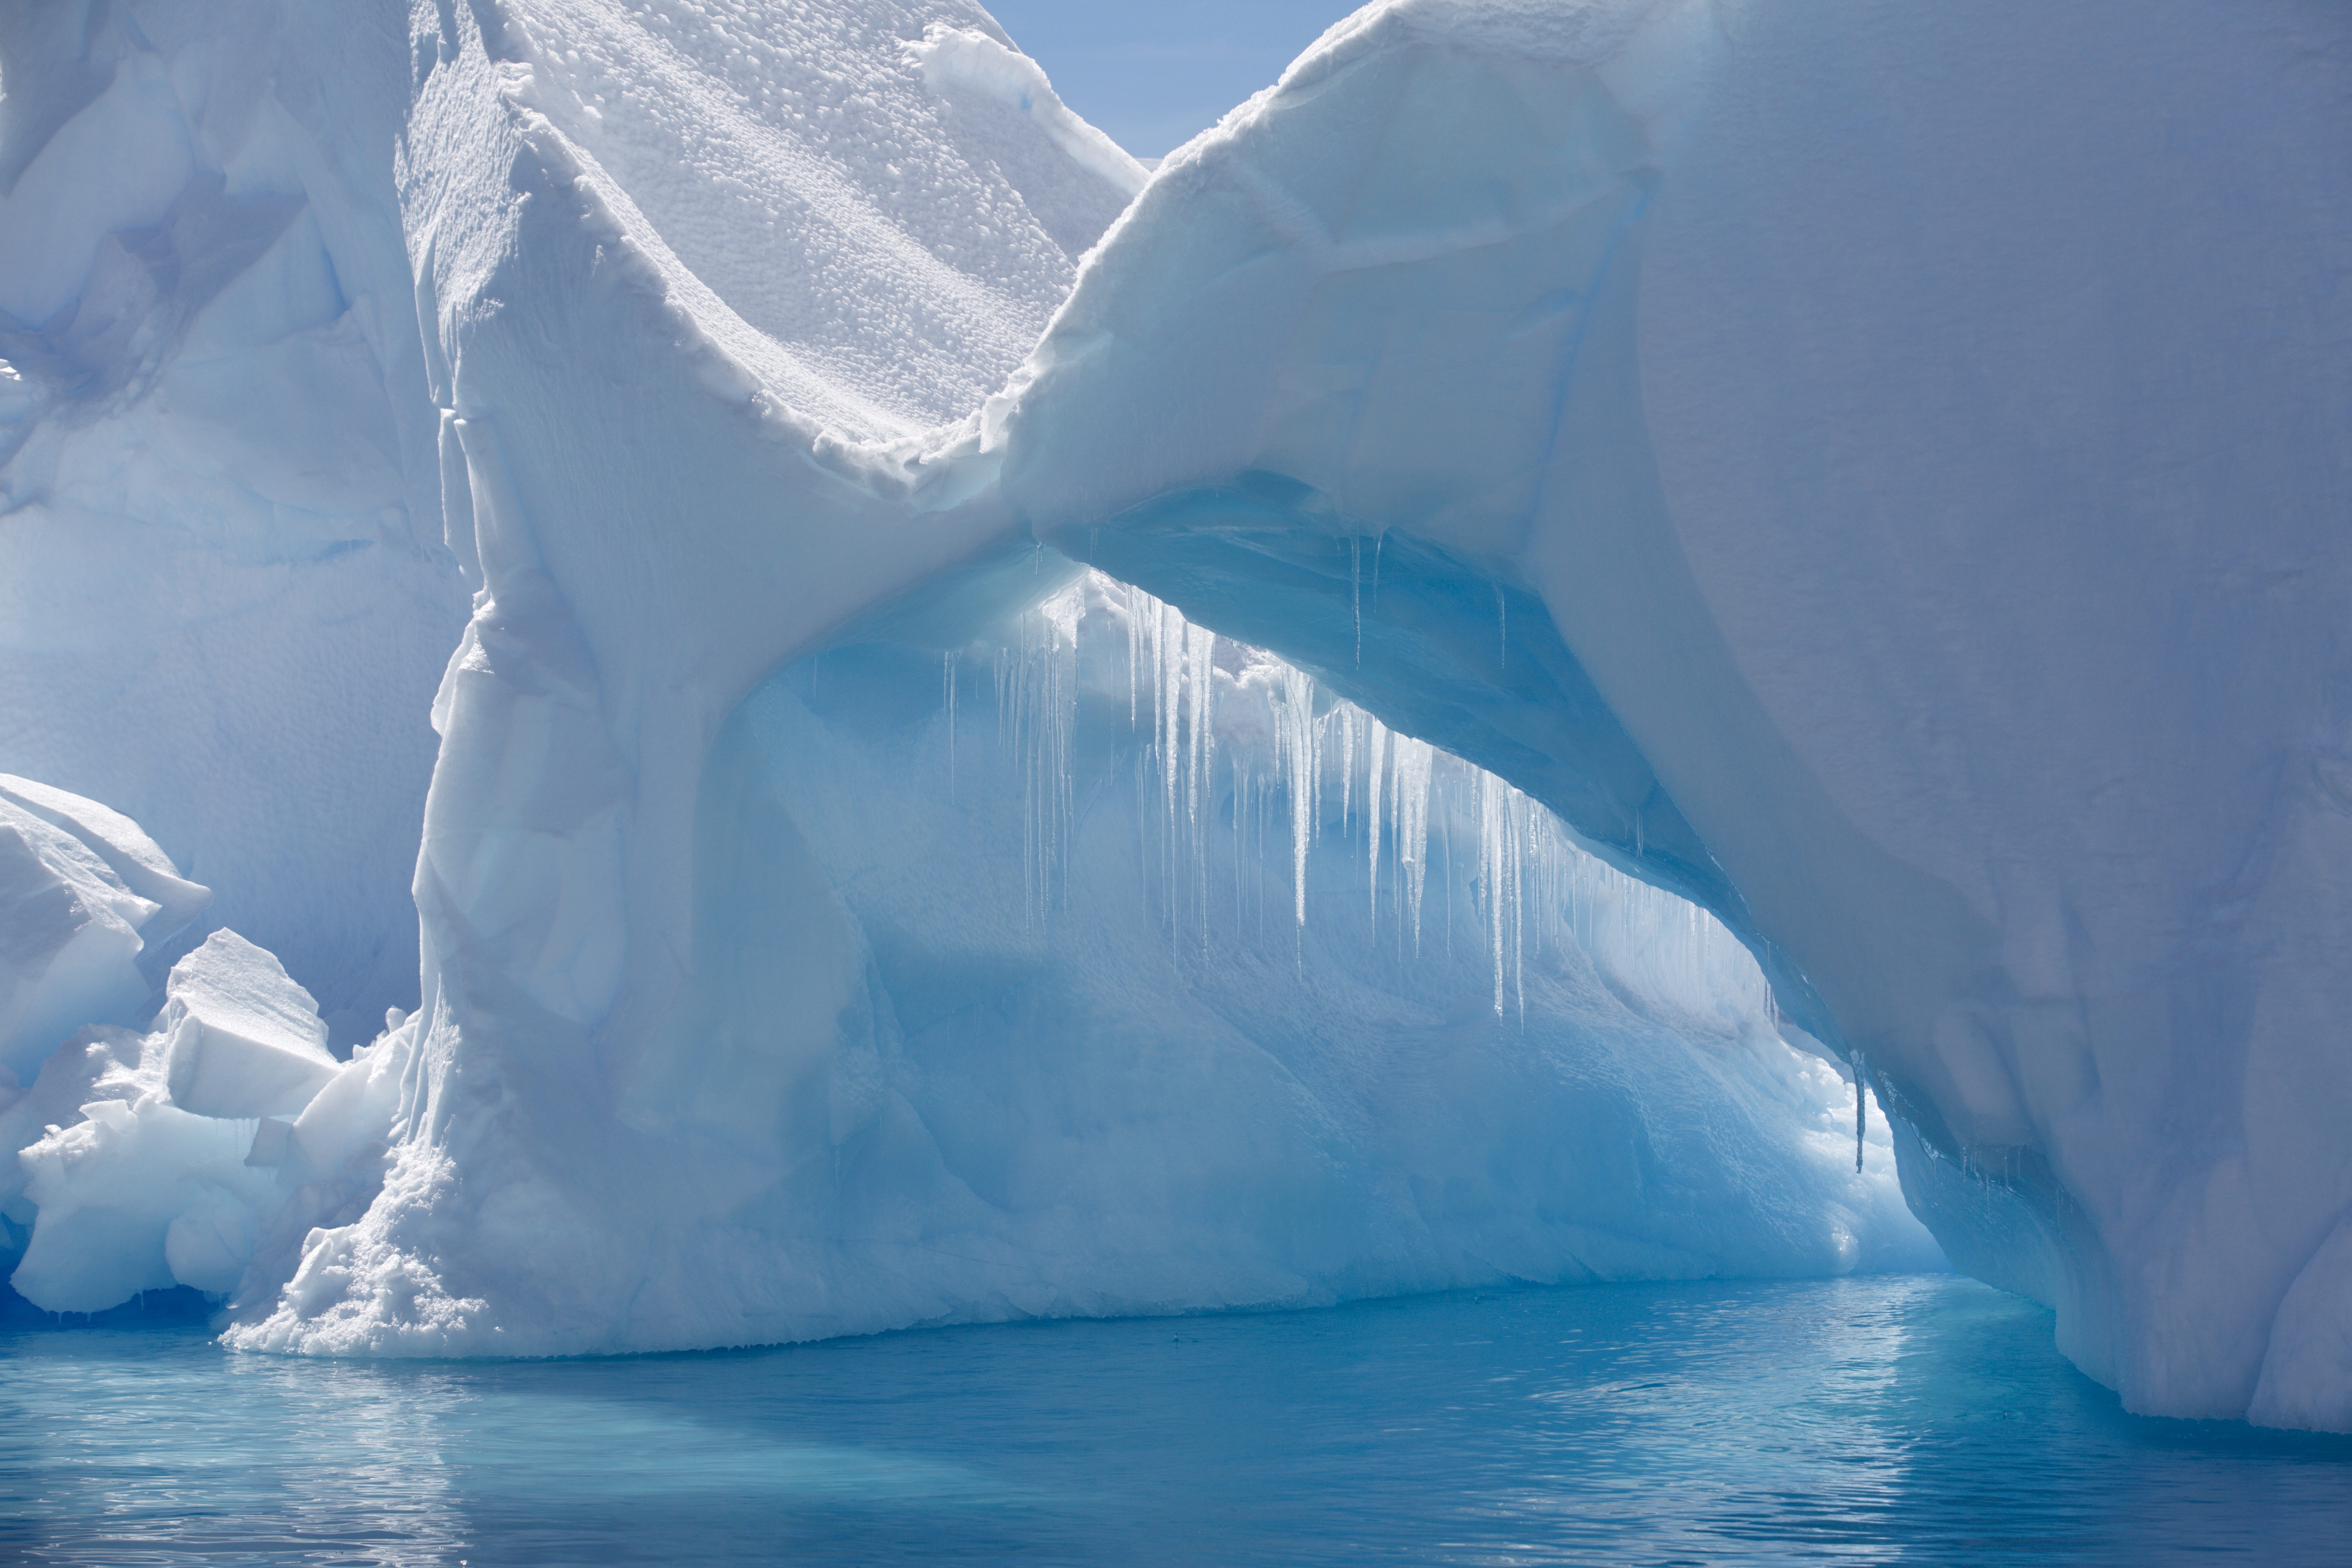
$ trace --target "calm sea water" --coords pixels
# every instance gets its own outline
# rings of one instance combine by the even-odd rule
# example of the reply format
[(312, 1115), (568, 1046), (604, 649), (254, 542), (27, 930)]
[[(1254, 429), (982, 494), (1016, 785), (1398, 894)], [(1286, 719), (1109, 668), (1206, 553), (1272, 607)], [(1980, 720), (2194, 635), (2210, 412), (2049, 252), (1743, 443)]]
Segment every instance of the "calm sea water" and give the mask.
[(397, 1364), (298, 1362), (223, 1352), (193, 1323), (0, 1334), (0, 1561), (92, 1564), (908, 1563), (2342, 1563), (2352, 1560), (2352, 1441), (2132, 1417), (2054, 1353), (2046, 1312), (1951, 1276), (1827, 1282), (1721, 1283), (1459, 1293), (1296, 1313), (953, 1328), (765, 1351), (551, 1363)]

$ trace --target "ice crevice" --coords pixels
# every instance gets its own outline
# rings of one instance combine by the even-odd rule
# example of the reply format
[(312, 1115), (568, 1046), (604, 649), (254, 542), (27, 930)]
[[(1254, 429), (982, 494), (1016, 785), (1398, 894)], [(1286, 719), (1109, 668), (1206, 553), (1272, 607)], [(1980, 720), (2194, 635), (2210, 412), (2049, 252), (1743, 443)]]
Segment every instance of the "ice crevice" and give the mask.
[[(595, 0), (223, 7), (175, 20), (134, 0), (82, 27), (0, 25), (0, 543), (12, 567), (0, 764), (82, 806), (0, 805), (0, 874), (38, 931), (3, 1016), (35, 1178), (6, 1208), (37, 1300), (175, 1278), (224, 1298), (232, 1343), (306, 1353), (572, 1353), (762, 1342), (958, 1319), (1314, 1301), (1483, 1280), (1822, 1272), (1933, 1260), (1893, 1180), (1958, 1265), (2052, 1302), (2065, 1351), (2137, 1410), (2352, 1427), (2341, 938), (2352, 924), (2344, 757), (2343, 372), (2341, 170), (2295, 151), (2343, 143), (2340, 16), (2260, 26), (2205, 0), (2151, 19), (2132, 7), (1381, 0), (1330, 30), (1276, 84), (1143, 178), (967, 0), (629, 8)], [(38, 1233), (137, 1199), (136, 1258), (77, 1276)], [(2173, 83), (2191, 161), (2142, 176), (2134, 106), (2085, 87)]]

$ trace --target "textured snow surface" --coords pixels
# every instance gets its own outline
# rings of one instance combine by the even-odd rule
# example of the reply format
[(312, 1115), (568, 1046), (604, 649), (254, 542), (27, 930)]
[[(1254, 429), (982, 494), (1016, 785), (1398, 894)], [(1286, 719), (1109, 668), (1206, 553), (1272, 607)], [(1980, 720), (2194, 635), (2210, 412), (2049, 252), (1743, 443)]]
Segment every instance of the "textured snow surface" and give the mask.
[[(875, 3), (785, 6), (722, 0), (614, 5), (609, 0), (527, 0), (480, 15), (503, 19), (489, 47), (499, 95), (515, 109), (541, 115), (580, 178), (731, 355), (795, 408), (868, 437), (961, 418), (1003, 384), (1067, 291), (1075, 263), (1142, 182), (1140, 167), (1062, 107), (1039, 72), (976, 5)], [(414, 178), (434, 177), (425, 148), (411, 148)]]
[[(409, 996), (399, 880), (413, 858), (422, 1003), (336, 1074), (267, 1150), (292, 1197), (215, 1249), (243, 1343), (314, 1352), (617, 1350), (1010, 1314), (1310, 1299), (1517, 1272), (1845, 1268), (1900, 1229), (1822, 1151), (1829, 1081), (1785, 1064), (1772, 1013), (1698, 1006), (1729, 971), (1673, 941), (1664, 991), (1626, 984), (1622, 954), (1494, 900), (1520, 849), (1579, 907), (1624, 872), (1698, 902), (1754, 955), (1791, 1039), (1862, 1068), (1892, 1112), (1910, 1200), (1963, 1267), (2053, 1301), (2062, 1345), (2137, 1409), (2352, 1428), (2347, 21), (2339, 9), (1391, 0), (1338, 27), (1140, 188), (975, 6), (541, 4), (64, 8), (0, 21), (0, 765), (100, 798), (222, 889), (214, 917), (282, 959), (355, 1041)], [(1028, 610), (1088, 562), (1181, 609), (1184, 677), (1228, 717), (1194, 731), (1152, 708), (1138, 672), (1171, 668), (1166, 638), (1082, 658), (1133, 602), (1087, 588), (1063, 754), (1037, 751)], [(1427, 866), (1350, 836), (1357, 789), (1476, 816), (1476, 917), (1431, 925)], [(984, 656), (1004, 732), (944, 796), (950, 704)], [(1366, 956), (1421, 877), (1432, 932), (1482, 947), (1485, 967)], [(1295, 781), (1339, 695), (1339, 829)], [(122, 1039), (68, 1047), (59, 1083), (165, 1070)], [(1476, 812), (1416, 774), (1427, 744), (1493, 773)], [(1289, 970), (1240, 934), (1291, 900)], [(1261, 807), (1287, 867), (1249, 859), (1246, 822)]]

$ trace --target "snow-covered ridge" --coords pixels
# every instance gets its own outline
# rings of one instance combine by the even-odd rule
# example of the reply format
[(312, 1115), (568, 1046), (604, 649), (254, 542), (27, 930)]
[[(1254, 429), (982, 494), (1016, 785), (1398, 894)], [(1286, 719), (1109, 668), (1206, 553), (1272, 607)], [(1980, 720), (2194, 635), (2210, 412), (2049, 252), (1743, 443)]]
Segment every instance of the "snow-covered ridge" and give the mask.
[(1038, 64), (990, 34), (933, 23), (921, 42), (908, 46), (908, 54), (920, 66), (926, 82), (943, 95), (976, 94), (1015, 110), (1040, 125), (1074, 166), (1095, 176), (1109, 188), (1131, 198), (1145, 182), (1147, 172), (1139, 161), (1063, 104)]

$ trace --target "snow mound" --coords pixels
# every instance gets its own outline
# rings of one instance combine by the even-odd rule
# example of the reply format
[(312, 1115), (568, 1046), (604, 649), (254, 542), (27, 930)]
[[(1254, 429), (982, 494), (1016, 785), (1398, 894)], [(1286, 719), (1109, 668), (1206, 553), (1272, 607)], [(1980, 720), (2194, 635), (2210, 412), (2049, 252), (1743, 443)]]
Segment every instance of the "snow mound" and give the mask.
[[(100, 1311), (148, 1289), (181, 1285), (235, 1300), (258, 1255), (273, 1295), (307, 1230), (373, 1194), (404, 1078), (405, 1045), (360, 1048), (347, 1064), (328, 1051), (328, 1025), (272, 953), (222, 928), (163, 975), (161, 1011), (139, 960), (204, 910), (210, 892), (186, 880), (134, 823), (106, 806), (30, 781), (0, 775), (0, 860), (15, 899), (0, 907), (0, 943), (16, 967), (16, 1042), (27, 1068), (0, 1085), (0, 1259), (14, 1259), (12, 1284), (32, 1302), (49, 1310)], [(386, 1018), (386, 1040), (404, 1020), (396, 1011)]]

